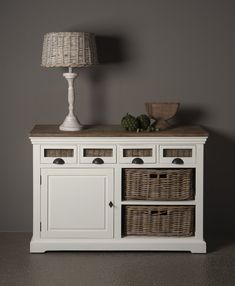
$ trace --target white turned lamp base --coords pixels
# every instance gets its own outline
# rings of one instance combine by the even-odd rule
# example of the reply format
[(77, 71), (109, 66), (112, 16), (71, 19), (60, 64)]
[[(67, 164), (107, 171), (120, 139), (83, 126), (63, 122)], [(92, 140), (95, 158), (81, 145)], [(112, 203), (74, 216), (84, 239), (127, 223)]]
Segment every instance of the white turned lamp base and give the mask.
[(68, 83), (68, 98), (69, 108), (69, 112), (64, 121), (60, 126), (59, 129), (62, 131), (77, 131), (81, 130), (83, 126), (81, 124), (77, 118), (74, 114), (73, 110), (74, 108), (74, 88), (73, 83), (74, 85), (74, 80), (77, 76), (77, 74), (76, 73), (72, 73), (72, 68), (69, 68), (69, 73), (64, 73), (63, 76), (67, 79)]
[(60, 130), (63, 131), (78, 131), (82, 129), (83, 127), (79, 122), (77, 118), (76, 117), (76, 116), (73, 117), (69, 115), (67, 115), (64, 121), (59, 127)]

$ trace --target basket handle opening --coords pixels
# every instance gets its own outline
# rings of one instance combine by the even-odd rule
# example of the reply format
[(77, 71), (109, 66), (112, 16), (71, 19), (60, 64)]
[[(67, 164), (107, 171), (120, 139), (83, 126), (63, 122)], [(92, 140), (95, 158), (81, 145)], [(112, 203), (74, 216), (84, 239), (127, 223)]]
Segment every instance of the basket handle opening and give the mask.
[(151, 179), (154, 178), (158, 178), (158, 174), (150, 174), (149, 176)]
[(153, 174), (149, 174), (150, 179), (158, 178), (159, 176), (160, 179), (167, 178), (167, 174), (157, 174), (151, 173)]
[(159, 210), (161, 211), (156, 210), (152, 210), (151, 213), (151, 215), (158, 215), (162, 216), (163, 215), (167, 215), (168, 213), (168, 211), (166, 210)]

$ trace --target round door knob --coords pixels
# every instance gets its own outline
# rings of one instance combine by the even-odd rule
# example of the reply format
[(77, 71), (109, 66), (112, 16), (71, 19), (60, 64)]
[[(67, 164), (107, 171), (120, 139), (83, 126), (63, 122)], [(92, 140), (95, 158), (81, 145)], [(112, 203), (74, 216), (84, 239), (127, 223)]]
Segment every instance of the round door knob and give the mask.
[(65, 161), (61, 158), (56, 158), (55, 160), (54, 158), (53, 164), (59, 164), (60, 165), (65, 163)]
[(91, 162), (94, 164), (103, 164), (104, 162), (102, 158), (96, 158)]
[(139, 158), (134, 158), (132, 161), (133, 164), (143, 164), (144, 163), (143, 159)]
[(184, 161), (180, 158), (175, 158), (172, 162), (172, 164), (180, 164), (178, 165), (183, 164), (184, 164)]

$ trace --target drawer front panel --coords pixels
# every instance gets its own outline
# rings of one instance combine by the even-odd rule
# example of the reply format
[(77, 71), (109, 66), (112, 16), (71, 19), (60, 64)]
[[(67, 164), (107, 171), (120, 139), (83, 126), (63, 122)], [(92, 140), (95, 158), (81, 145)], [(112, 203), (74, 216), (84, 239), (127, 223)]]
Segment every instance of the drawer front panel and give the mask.
[(120, 163), (134, 163), (138, 157), (139, 160), (140, 158), (140, 162), (145, 163), (155, 163), (156, 161), (156, 149), (155, 145), (134, 145), (136, 146), (130, 145), (123, 145), (119, 147), (119, 156)]
[(98, 145), (81, 145), (80, 150), (80, 162), (82, 163), (86, 163), (91, 164), (97, 162), (99, 162), (95, 164), (112, 163), (116, 163), (116, 146), (114, 145), (100, 145), (96, 144)]
[(195, 145), (181, 145), (161, 145), (160, 148), (160, 163), (175, 164), (180, 164), (195, 163), (196, 161), (196, 149)]
[(77, 146), (73, 145), (74, 146), (68, 145), (61, 145), (57, 146), (53, 145), (46, 145), (48, 146), (43, 145), (42, 147), (41, 145), (41, 163), (52, 164), (54, 163), (56, 159), (62, 159), (61, 163), (62, 162), (64, 162), (64, 164), (73, 164), (77, 162)]

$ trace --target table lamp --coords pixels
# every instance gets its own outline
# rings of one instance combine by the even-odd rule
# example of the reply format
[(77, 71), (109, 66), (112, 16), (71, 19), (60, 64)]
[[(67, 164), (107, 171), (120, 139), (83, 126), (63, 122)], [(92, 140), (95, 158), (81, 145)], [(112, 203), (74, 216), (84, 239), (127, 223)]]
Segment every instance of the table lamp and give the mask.
[(42, 57), (42, 67), (68, 67), (68, 73), (63, 73), (63, 76), (67, 79), (68, 83), (68, 97), (69, 111), (64, 121), (60, 126), (60, 130), (65, 131), (77, 131), (83, 129), (81, 124), (74, 113), (74, 80), (78, 74), (73, 72), (72, 69), (74, 67), (86, 67), (94, 65), (98, 63), (97, 58), (95, 39), (94, 35), (90, 33), (82, 32), (55, 32), (51, 33), (47, 33), (44, 37)]

